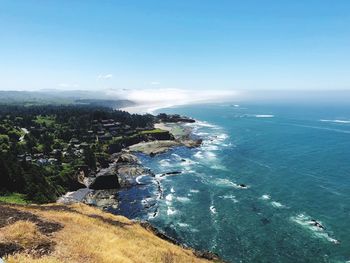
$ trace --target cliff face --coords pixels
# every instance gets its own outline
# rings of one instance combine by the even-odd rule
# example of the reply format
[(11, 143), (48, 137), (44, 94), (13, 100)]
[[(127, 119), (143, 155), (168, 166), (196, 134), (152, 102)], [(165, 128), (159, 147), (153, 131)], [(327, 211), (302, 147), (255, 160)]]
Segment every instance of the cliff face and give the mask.
[(216, 262), (197, 257), (204, 256), (189, 249), (185, 249), (159, 237), (154, 232), (138, 223), (131, 221), (124, 217), (118, 216), (103, 212), (98, 209), (82, 204), (77, 204), (68, 206), (62, 205), (28, 206), (9, 205), (0, 203), (0, 255), (7, 263), (22, 262), (30, 263), (37, 262), (45, 263), (68, 262), (85, 262), (114, 263), (138, 262), (142, 263), (161, 262), (173, 263), (178, 262)]

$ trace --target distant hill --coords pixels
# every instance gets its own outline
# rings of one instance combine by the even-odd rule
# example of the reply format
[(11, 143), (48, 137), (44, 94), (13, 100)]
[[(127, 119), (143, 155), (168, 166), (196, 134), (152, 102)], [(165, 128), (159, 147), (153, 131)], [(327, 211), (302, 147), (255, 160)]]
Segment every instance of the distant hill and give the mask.
[(75, 90), (71, 91), (49, 90), (44, 90), (40, 91), (0, 91), (0, 104), (23, 104), (28, 106), (33, 105), (49, 105), (47, 104), (56, 105), (79, 104), (108, 107), (116, 109), (135, 105), (135, 103), (131, 101), (117, 98), (118, 97), (112, 98), (108, 96), (102, 92), (90, 91), (83, 91)]

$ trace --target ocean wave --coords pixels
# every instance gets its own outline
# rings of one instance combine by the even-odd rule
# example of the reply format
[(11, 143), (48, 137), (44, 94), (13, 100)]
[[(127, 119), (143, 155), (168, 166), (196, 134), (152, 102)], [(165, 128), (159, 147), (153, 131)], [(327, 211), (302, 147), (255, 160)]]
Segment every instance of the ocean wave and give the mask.
[(191, 200), (187, 197), (183, 197), (179, 196), (181, 197), (176, 197), (176, 199), (180, 202), (188, 202)]
[(210, 168), (215, 170), (228, 171), (228, 170), (224, 165), (216, 164), (214, 166), (213, 164)]
[(145, 175), (139, 175), (141, 176), (137, 176), (135, 180), (137, 184), (140, 184), (138, 185), (143, 184), (141, 181), (142, 177), (143, 178), (147, 176)]
[(350, 131), (341, 129), (336, 129), (324, 127), (314, 126), (306, 125), (296, 124), (292, 124), (288, 123), (288, 125), (300, 127), (316, 129), (321, 130), (325, 130), (335, 132), (347, 134), (350, 134)]
[(173, 153), (170, 155), (176, 158), (176, 159), (181, 160), (182, 159), (181, 156), (175, 153)]
[(199, 193), (199, 190), (195, 189), (190, 189), (190, 193)]
[(177, 222), (178, 226), (182, 227), (186, 228), (184, 227), (189, 227), (189, 224), (179, 222), (178, 224)]
[(170, 189), (171, 194), (172, 193), (175, 193), (175, 191), (173, 187)]
[(177, 213), (177, 211), (172, 207), (168, 207), (167, 210), (167, 215), (173, 215)]
[(234, 203), (238, 203), (239, 202), (236, 198), (236, 196), (232, 195), (226, 195), (222, 196), (219, 196), (219, 198), (225, 199), (229, 199), (233, 201)]
[(159, 161), (159, 165), (163, 167), (168, 167), (172, 166), (170, 163), (170, 159), (163, 159)]
[(219, 147), (217, 145), (207, 144), (209, 145), (204, 145), (201, 147), (203, 150), (210, 151), (215, 151), (219, 150)]
[(265, 194), (261, 196), (260, 199), (265, 200), (270, 200), (271, 198), (271, 196), (267, 194)]
[(212, 205), (211, 204), (210, 208), (209, 208), (211, 213), (216, 214), (217, 213), (216, 208)]
[(205, 152), (205, 154), (206, 158), (211, 159), (215, 159), (216, 158), (216, 154), (212, 152), (209, 151)]
[(203, 136), (201, 137), (205, 136), (209, 136), (211, 134), (207, 132), (196, 132), (195, 134), (199, 136)]
[(211, 124), (205, 121), (202, 121), (196, 120), (196, 122), (187, 124), (190, 126), (204, 127), (211, 128), (217, 128), (219, 127), (213, 124)]
[(228, 135), (226, 133), (222, 133), (218, 135), (217, 134), (217, 139), (222, 140), (224, 140), (228, 138)]
[(273, 207), (278, 208), (286, 208), (286, 206), (281, 203), (276, 201), (272, 201), (271, 204)]
[(187, 159), (183, 158), (185, 159), (182, 159), (180, 165), (183, 166), (188, 166), (196, 164), (197, 164), (199, 163), (194, 161), (190, 159), (185, 158)]
[(228, 186), (233, 187), (237, 189), (248, 189), (249, 187), (248, 185), (238, 184), (231, 181), (227, 179), (222, 179), (220, 178), (216, 180), (215, 184), (218, 186)]
[(158, 211), (154, 211), (156, 212), (149, 212), (148, 215), (148, 219), (153, 219), (158, 216), (159, 212), (158, 214)]
[(199, 151), (195, 153), (194, 156), (195, 157), (199, 159), (203, 159), (204, 157), (202, 152), (200, 151)]
[(218, 178), (215, 183), (216, 185), (221, 186), (235, 186), (236, 184), (227, 179), (224, 179)]
[[(334, 238), (330, 236), (330, 234), (326, 232), (322, 222), (321, 221), (312, 219), (311, 217), (302, 213), (295, 216), (291, 217), (291, 220), (296, 223), (300, 225), (306, 229), (312, 232), (313, 236), (315, 237), (324, 239), (332, 243), (338, 244), (340, 242)], [(319, 225), (318, 227), (316, 224), (317, 222)]]
[(185, 165), (184, 170), (182, 173), (191, 174), (195, 174), (196, 172), (197, 171), (193, 170), (188, 166), (186, 167)]
[(225, 133), (222, 133), (218, 134), (214, 134), (211, 136), (207, 137), (207, 139), (202, 143), (205, 145), (216, 145), (221, 146), (224, 142), (229, 136)]
[[(286, 208), (288, 207), (280, 202), (276, 201), (271, 201), (270, 204), (275, 208)], [(266, 201), (271, 200), (271, 196), (269, 194), (265, 194), (263, 195), (258, 199), (260, 199)]]
[(343, 124), (350, 124), (350, 120), (344, 120), (336, 119), (332, 120), (326, 119), (322, 119), (319, 121), (324, 122), (338, 123)]
[(263, 114), (258, 114), (254, 116), (257, 118), (271, 118), (275, 117), (275, 115)]
[(171, 202), (173, 199), (173, 195), (172, 194), (168, 194), (165, 198), (167, 201)]

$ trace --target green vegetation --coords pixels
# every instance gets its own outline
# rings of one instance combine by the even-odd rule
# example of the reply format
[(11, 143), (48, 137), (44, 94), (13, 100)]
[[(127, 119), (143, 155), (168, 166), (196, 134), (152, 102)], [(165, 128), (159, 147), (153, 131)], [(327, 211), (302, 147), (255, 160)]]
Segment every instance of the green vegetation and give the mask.
[(2, 196), (0, 196), (0, 202), (3, 202), (15, 204), (28, 204), (28, 200), (27, 202), (26, 197), (24, 194), (16, 193), (12, 193), (10, 194), (6, 194)]
[(55, 122), (55, 117), (53, 116), (44, 116), (38, 115), (40, 116), (37, 116), (34, 122), (43, 126), (47, 126), (48, 127), (53, 126), (53, 125)]
[(140, 131), (139, 134), (150, 134), (163, 133), (167, 131), (160, 129), (151, 129), (153, 130), (148, 130)]
[[(44, 106), (0, 105), (0, 195), (3, 200), (23, 200), (38, 203), (54, 202), (58, 196), (68, 191), (72, 191), (83, 187), (76, 178), (81, 171), (85, 173), (95, 172), (98, 168), (108, 166), (108, 158), (111, 151), (110, 147), (111, 141), (119, 145), (112, 151), (118, 151), (125, 146), (125, 141), (136, 140), (142, 135), (161, 132), (153, 129), (155, 117), (151, 115), (137, 115), (102, 107), (82, 105), (78, 106)], [(10, 193), (20, 193), (15, 195)]]

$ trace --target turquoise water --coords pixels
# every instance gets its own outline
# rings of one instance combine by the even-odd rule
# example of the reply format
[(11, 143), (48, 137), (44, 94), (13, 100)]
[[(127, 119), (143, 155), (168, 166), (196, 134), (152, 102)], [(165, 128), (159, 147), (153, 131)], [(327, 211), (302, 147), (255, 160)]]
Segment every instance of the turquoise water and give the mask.
[[(177, 148), (167, 153), (153, 158), (141, 156), (143, 163), (158, 173), (182, 171), (182, 175), (177, 175), (157, 178), (165, 194), (157, 200), (157, 211), (137, 216), (145, 218), (168, 234), (193, 247), (216, 252), (223, 258), (231, 262), (343, 262), (350, 260), (350, 107), (285, 106), (231, 105), (200, 105), (165, 109), (160, 112), (185, 114), (199, 120), (193, 127), (194, 133), (204, 138), (203, 146), (196, 149)], [(322, 229), (311, 224), (312, 219), (316, 220), (325, 228)], [(244, 184), (248, 188), (241, 188), (239, 184)]]

